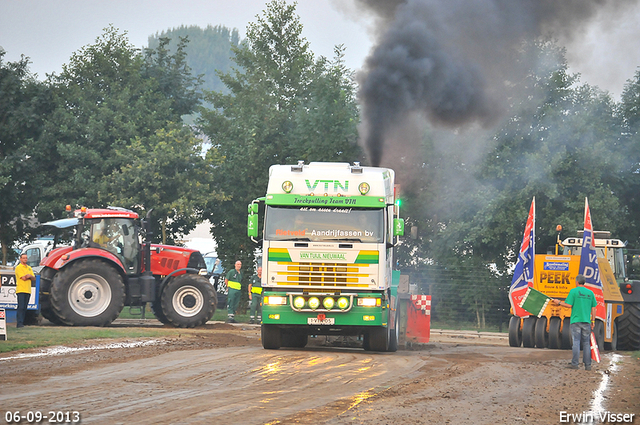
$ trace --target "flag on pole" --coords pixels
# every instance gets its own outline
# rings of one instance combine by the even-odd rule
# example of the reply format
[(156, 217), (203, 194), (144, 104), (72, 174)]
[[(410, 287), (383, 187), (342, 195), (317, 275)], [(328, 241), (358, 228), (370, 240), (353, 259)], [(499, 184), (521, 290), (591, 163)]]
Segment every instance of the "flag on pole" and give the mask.
[(531, 287), (528, 287), (527, 291), (521, 301), (519, 306), (527, 312), (540, 318), (549, 303), (551, 298), (544, 294), (538, 291)]
[(532, 201), (525, 229), (522, 243), (518, 253), (518, 257), (509, 292), (509, 298), (512, 310), (515, 316), (524, 317), (529, 316), (529, 313), (520, 306), (523, 299), (528, 289), (533, 286), (534, 266), (534, 256), (535, 252), (534, 245), (535, 233), (534, 235), (535, 219), (535, 196)]
[(598, 363), (600, 363), (600, 355), (599, 350), (594, 333), (595, 332), (591, 332), (590, 337), (591, 358), (593, 360), (597, 362)]
[(594, 294), (597, 302), (596, 313), (596, 318), (604, 321), (606, 316), (602, 281), (601, 281), (595, 245), (593, 227), (587, 198), (585, 198), (585, 215), (583, 239), (582, 243), (579, 273), (585, 276), (586, 281), (585, 286), (591, 290)]

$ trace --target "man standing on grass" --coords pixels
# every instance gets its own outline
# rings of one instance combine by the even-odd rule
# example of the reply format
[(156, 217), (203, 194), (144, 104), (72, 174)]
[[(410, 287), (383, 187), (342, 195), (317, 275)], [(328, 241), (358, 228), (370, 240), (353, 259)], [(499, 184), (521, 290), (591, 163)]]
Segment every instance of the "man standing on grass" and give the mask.
[(241, 296), (241, 291), (242, 271), (241, 273), (242, 262), (238, 259), (235, 263), (235, 268), (229, 271), (225, 277), (225, 283), (228, 289), (227, 306), (228, 316), (227, 323), (236, 323), (235, 314), (239, 304)]
[(564, 302), (556, 299), (551, 300), (557, 305), (571, 308), (570, 325), (573, 343), (572, 348), (572, 362), (568, 367), (572, 369), (579, 369), (579, 358), (581, 345), (583, 352), (583, 361), (585, 366), (585, 370), (591, 370), (591, 361), (590, 338), (591, 331), (594, 327), (595, 323), (597, 301), (593, 292), (584, 286), (586, 281), (585, 276), (580, 274), (576, 276), (576, 287), (570, 291)]
[(28, 258), (26, 254), (22, 253), (20, 257), (20, 263), (15, 267), (16, 288), (17, 304), (18, 304), (16, 313), (17, 319), (17, 328), (23, 328), (28, 305), (28, 303), (31, 293), (32, 282), (35, 282), (36, 278), (32, 269), (27, 263)]

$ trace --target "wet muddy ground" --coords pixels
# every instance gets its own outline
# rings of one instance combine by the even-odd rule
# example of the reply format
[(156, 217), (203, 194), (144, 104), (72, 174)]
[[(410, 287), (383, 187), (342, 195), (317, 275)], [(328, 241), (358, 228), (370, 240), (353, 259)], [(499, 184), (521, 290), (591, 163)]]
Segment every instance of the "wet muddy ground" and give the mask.
[(0, 355), (0, 404), (4, 423), (6, 411), (79, 412), (83, 424), (224, 424), (553, 424), (561, 423), (562, 415), (593, 413), (598, 424), (598, 413), (636, 414), (632, 423), (640, 424), (640, 362), (625, 353), (606, 353), (592, 371), (566, 369), (571, 352), (562, 350), (511, 348), (504, 337), (487, 334), (483, 336), (433, 332), (431, 342), (394, 353), (368, 353), (357, 347), (357, 341), (328, 341), (324, 338), (312, 339), (305, 349), (265, 350), (261, 348), (259, 327), (248, 325), (208, 324), (202, 328), (174, 338), (115, 341), (88, 341), (69, 350), (34, 350)]

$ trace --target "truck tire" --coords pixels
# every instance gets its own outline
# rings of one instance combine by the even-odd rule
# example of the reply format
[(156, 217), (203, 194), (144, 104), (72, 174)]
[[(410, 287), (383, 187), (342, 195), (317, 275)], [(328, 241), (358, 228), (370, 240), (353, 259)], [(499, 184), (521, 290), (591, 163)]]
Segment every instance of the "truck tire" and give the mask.
[(52, 312), (63, 324), (73, 326), (106, 326), (118, 317), (124, 305), (125, 295), (125, 287), (121, 276), (114, 267), (102, 261), (94, 259), (90, 260), (79, 260), (70, 264), (56, 273), (51, 284), (50, 293), (50, 299)]
[(522, 338), (522, 342), (524, 347), (529, 348), (535, 348), (535, 339), (536, 317), (528, 317), (523, 320)]
[(634, 303), (628, 302), (624, 304), (624, 314), (618, 318), (618, 323), (617, 327), (618, 331), (618, 337), (617, 341), (619, 350), (640, 350), (640, 303)]
[(279, 349), (282, 345), (282, 336), (281, 329), (277, 325), (273, 325), (261, 324), (261, 337), (263, 348), (268, 349)]
[(516, 316), (511, 316), (509, 323), (509, 345), (512, 347), (520, 347), (522, 344), (522, 331), (520, 325), (521, 321), (520, 317)]
[(535, 331), (535, 343), (537, 348), (547, 348), (548, 346), (549, 335), (546, 328), (547, 324), (547, 317), (543, 316), (536, 320)]
[(399, 310), (396, 309), (394, 316), (394, 327), (389, 331), (389, 335), (388, 352), (396, 352), (398, 348), (399, 330)]
[(170, 281), (162, 290), (161, 299), (162, 314), (166, 317), (167, 321), (177, 327), (184, 328), (190, 328), (202, 325), (212, 318), (215, 312), (217, 303), (215, 291), (207, 279), (199, 275), (191, 274), (183, 274)]
[(563, 323), (559, 317), (551, 317), (549, 321), (549, 326), (548, 347), (551, 349), (560, 349), (562, 345), (561, 324)]
[(571, 349), (573, 344), (571, 332), (570, 317), (563, 318), (563, 324), (561, 334), (562, 345), (561, 346), (562, 349)]
[(369, 330), (368, 334), (365, 334), (365, 338), (367, 338), (367, 340), (369, 351), (384, 352), (388, 350), (389, 339), (390, 333), (390, 326), (389, 324), (385, 327), (374, 327)]

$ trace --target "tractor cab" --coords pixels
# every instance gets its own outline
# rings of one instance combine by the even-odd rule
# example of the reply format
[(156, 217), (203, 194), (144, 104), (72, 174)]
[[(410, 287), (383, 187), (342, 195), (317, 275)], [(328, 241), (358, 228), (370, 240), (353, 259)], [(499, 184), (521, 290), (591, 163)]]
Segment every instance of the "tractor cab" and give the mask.
[[(616, 279), (619, 284), (623, 283), (627, 279), (626, 266), (626, 257), (624, 251), (626, 243), (618, 239), (611, 239), (611, 233), (608, 231), (594, 231), (594, 242), (597, 254), (599, 258), (606, 258)], [(579, 237), (574, 237), (566, 238), (562, 243), (563, 255), (581, 255), (582, 244), (583, 240), (581, 236), (583, 232), (578, 232)]]

